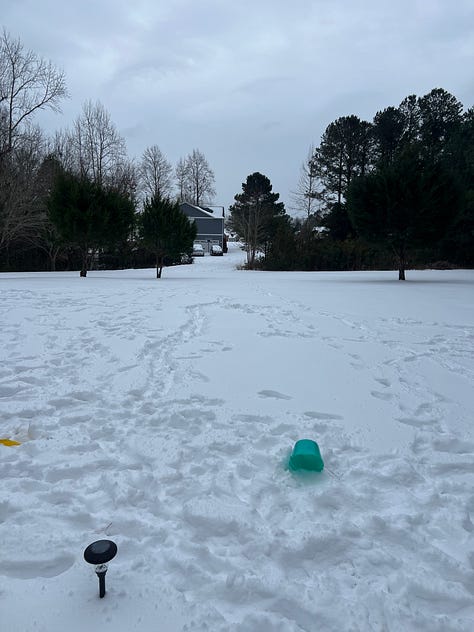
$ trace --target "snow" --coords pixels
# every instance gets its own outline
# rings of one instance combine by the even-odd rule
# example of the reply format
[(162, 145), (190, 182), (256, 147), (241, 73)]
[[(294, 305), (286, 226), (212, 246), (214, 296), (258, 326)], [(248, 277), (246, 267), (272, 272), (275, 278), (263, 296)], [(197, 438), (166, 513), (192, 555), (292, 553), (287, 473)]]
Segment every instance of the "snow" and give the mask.
[[(474, 271), (409, 271), (406, 283), (397, 281), (397, 272), (308, 273), (238, 271), (245, 255), (233, 242), (227, 256), (198, 258), (193, 265), (166, 268), (158, 281), (153, 270), (93, 271), (84, 280), (76, 273), (1, 273), (0, 437), (21, 441), (21, 446), (0, 446), (0, 629), (6, 632), (161, 631), (168, 632), (435, 631), (474, 630)], [(326, 467), (323, 473), (292, 474), (285, 468), (292, 446), (301, 437), (318, 441)], [(106, 576), (107, 594), (101, 601), (94, 569), (83, 561), (84, 547), (98, 539), (112, 539), (119, 548)]]

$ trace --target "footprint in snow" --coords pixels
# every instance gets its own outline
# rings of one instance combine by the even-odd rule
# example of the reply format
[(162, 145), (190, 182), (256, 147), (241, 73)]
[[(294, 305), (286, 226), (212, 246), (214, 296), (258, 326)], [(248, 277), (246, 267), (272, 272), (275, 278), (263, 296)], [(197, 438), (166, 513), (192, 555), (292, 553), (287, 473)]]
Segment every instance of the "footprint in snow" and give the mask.
[(22, 390), (20, 386), (19, 385), (11, 386), (5, 386), (1, 385), (0, 388), (0, 396), (1, 398), (5, 398), (13, 396), (20, 392)]
[(75, 560), (74, 556), (67, 553), (63, 553), (55, 556), (55, 557), (42, 560), (2, 560), (2, 575), (20, 579), (34, 579), (40, 577), (49, 578), (57, 576), (68, 570), (73, 564)]
[(292, 399), (292, 397), (284, 394), (277, 391), (271, 390), (262, 390), (258, 392), (258, 396), (265, 398), (273, 398), (277, 399), (288, 400)]
[(307, 411), (303, 413), (307, 417), (313, 419), (330, 421), (331, 420), (342, 420), (343, 418), (341, 415), (322, 412), (314, 411)]
[(371, 391), (372, 398), (373, 397), (382, 400), (388, 401), (392, 399), (393, 395), (390, 393), (385, 393), (377, 391)]

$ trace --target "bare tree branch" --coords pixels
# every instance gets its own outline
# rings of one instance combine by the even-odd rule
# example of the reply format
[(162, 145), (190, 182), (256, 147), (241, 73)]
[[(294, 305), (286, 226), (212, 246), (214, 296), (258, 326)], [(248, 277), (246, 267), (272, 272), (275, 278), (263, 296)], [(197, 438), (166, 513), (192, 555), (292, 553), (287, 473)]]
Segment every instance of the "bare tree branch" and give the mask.
[(304, 213), (307, 219), (319, 210), (321, 202), (321, 183), (318, 177), (314, 145), (310, 145), (306, 159), (302, 164), (300, 170), (300, 175), (296, 190), (291, 192), (292, 206), (293, 210), (299, 212)]
[(209, 165), (204, 155), (198, 149), (194, 149), (192, 154), (188, 155), (185, 160), (181, 159), (178, 164), (176, 170), (176, 177), (179, 190), (179, 200), (189, 202), (198, 206), (202, 204), (211, 203), (215, 194), (214, 186), (215, 180), (214, 174)]
[(145, 197), (153, 197), (157, 195), (163, 198), (171, 198), (173, 183), (172, 179), (173, 171), (172, 165), (166, 158), (157, 145), (147, 147), (143, 153), (139, 169), (140, 180), (141, 188)]
[(68, 96), (64, 73), (56, 69), (51, 62), (43, 59), (32, 51), (26, 50), (19, 39), (13, 39), (5, 29), (0, 38), (0, 99), (1, 115), (3, 120), (2, 129), (6, 136), (0, 146), (3, 153), (13, 150), (14, 144), (20, 140), (22, 128), (31, 118), (37, 110), (48, 108), (54, 111), (60, 111), (60, 100)]
[(100, 102), (93, 104), (90, 100), (84, 104), (82, 113), (74, 123), (73, 130), (69, 136), (75, 167), (74, 171), (101, 185), (112, 185), (116, 180), (118, 170), (122, 170), (127, 160), (125, 140), (118, 132), (107, 111)]

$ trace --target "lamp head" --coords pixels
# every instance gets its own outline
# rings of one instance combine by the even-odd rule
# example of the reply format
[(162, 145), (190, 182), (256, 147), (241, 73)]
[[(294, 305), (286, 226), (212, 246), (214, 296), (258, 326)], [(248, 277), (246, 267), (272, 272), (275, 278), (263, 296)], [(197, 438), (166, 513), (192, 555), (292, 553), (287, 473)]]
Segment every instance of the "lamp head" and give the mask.
[(107, 540), (100, 540), (95, 542), (94, 542), (87, 547), (84, 552), (84, 557), (85, 561), (91, 564), (96, 565), (106, 564), (107, 563), (114, 558), (117, 552), (117, 546), (113, 541)]

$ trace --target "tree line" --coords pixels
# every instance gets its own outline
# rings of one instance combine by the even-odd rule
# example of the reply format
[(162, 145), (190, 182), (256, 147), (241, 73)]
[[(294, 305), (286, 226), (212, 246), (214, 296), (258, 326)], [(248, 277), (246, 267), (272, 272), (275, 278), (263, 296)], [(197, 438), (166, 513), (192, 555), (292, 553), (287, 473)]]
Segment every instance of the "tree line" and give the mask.
[(293, 196), (293, 206), (304, 218), (295, 220), (287, 215), (265, 176), (255, 173), (242, 185), (243, 193), (236, 194), (228, 226), (245, 242), (248, 255), (247, 266), (270, 269), (343, 270), (387, 268), (398, 266), (400, 280), (404, 280), (406, 268), (412, 266), (474, 266), (474, 107), (464, 111), (462, 103), (444, 89), (436, 88), (424, 96), (407, 96), (398, 107), (390, 106), (376, 113), (372, 121), (365, 121), (354, 115), (343, 116), (328, 125), (317, 147), (311, 147), (301, 169), (300, 179)]
[[(230, 209), (226, 227), (245, 243), (248, 268), (320, 270), (349, 270), (399, 267), (399, 279), (404, 279), (407, 266), (474, 266), (474, 108), (465, 109), (457, 97), (438, 87), (422, 97), (410, 95), (399, 104), (377, 112), (370, 122), (351, 114), (329, 123), (318, 145), (309, 148), (293, 198), (292, 210), (300, 212), (298, 218), (289, 215), (269, 179), (258, 171), (248, 176)], [(37, 112), (47, 108), (59, 113), (62, 100), (68, 97), (64, 74), (4, 31), (0, 37), (0, 270), (80, 269), (83, 277), (100, 251), (102, 266), (117, 267), (156, 265), (158, 277), (164, 264), (190, 252), (190, 232), (184, 229), (178, 203), (210, 204), (215, 193), (215, 176), (204, 155), (197, 148), (173, 166), (156, 144), (147, 147), (138, 161), (128, 158), (125, 142), (102, 104), (86, 101), (71, 127), (48, 137), (35, 122)], [(183, 237), (180, 247), (172, 235), (173, 230)]]
[[(34, 121), (39, 110), (49, 109), (60, 113), (62, 102), (68, 95), (64, 73), (26, 47), (4, 30), (0, 35), (0, 270), (78, 268), (83, 276), (99, 250), (109, 266), (146, 265), (157, 253), (150, 251), (150, 240), (143, 237), (142, 213), (147, 209), (160, 207), (165, 216), (171, 207), (176, 211), (176, 202), (189, 202), (197, 205), (213, 202), (215, 177), (203, 153), (196, 148), (173, 166), (157, 145), (147, 146), (139, 160), (129, 160), (125, 142), (102, 103), (86, 101), (80, 113), (69, 129), (62, 129), (48, 137)], [(176, 257), (175, 249), (168, 244), (171, 259)], [(185, 238), (184, 251), (189, 250), (189, 239)]]

